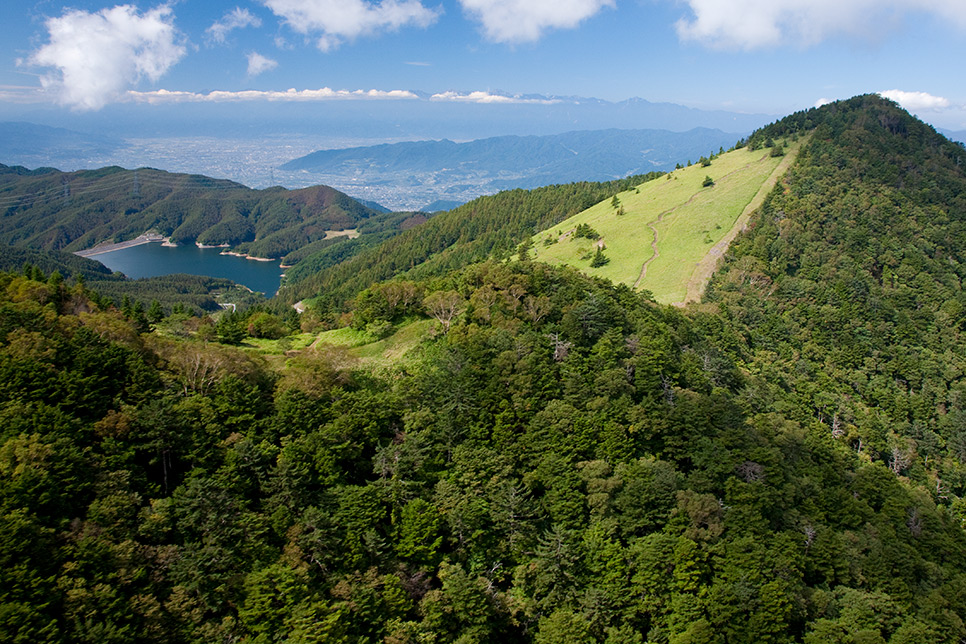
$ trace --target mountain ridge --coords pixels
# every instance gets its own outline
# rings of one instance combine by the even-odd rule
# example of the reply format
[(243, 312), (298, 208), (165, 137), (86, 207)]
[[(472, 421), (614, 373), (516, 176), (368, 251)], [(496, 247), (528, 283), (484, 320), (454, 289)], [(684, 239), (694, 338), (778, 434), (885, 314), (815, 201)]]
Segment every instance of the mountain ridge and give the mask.
[(694, 128), (685, 132), (650, 129), (629, 130), (612, 128), (603, 130), (582, 130), (553, 135), (509, 135), (458, 142), (447, 139), (390, 143), (368, 146), (320, 150), (292, 160), (279, 167), (283, 171), (305, 173), (327, 182), (345, 181), (340, 186), (353, 193), (352, 185), (360, 187), (378, 185), (385, 189), (434, 191), (449, 200), (465, 195), (489, 194), (503, 189), (530, 188), (580, 181), (606, 181), (656, 170), (671, 170), (678, 164), (730, 147), (745, 135), (704, 128)]
[(0, 205), (6, 213), (0, 224), (0, 235), (7, 243), (51, 250), (83, 250), (100, 242), (130, 239), (148, 231), (160, 233), (176, 243), (229, 244), (235, 251), (262, 257), (278, 258), (326, 238), (326, 230), (347, 230), (370, 218), (386, 216), (325, 185), (291, 191), (281, 188), (254, 190), (234, 182), (197, 175), (170, 173), (149, 168), (130, 170), (114, 167), (65, 173), (49, 167), (36, 170), (0, 165)]

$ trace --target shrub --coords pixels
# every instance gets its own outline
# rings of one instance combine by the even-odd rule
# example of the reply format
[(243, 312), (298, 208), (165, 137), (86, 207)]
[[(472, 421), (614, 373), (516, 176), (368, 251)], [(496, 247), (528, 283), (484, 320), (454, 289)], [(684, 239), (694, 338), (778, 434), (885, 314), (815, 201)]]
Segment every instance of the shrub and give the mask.
[(574, 238), (585, 238), (593, 240), (596, 240), (600, 238), (600, 234), (588, 224), (579, 224), (574, 231)]
[(593, 258), (590, 264), (591, 267), (594, 268), (600, 267), (606, 265), (610, 260), (603, 253), (603, 249), (600, 247), (598, 247), (596, 253)]

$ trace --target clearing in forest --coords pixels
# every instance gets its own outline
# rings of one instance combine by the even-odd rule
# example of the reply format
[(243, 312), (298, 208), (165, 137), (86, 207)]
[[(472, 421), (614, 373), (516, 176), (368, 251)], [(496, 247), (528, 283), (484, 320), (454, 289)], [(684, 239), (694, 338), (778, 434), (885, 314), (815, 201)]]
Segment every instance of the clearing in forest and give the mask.
[[(651, 291), (657, 301), (664, 303), (681, 303), (698, 299), (727, 245), (746, 224), (748, 217), (792, 162), (802, 142), (777, 142), (776, 146), (784, 144), (785, 156), (772, 156), (772, 147), (753, 150), (743, 148), (714, 156), (708, 166), (697, 163), (618, 194), (534, 236), (531, 258), (548, 263), (571, 265), (589, 274), (599, 276), (643, 290)], [(596, 267), (592, 266), (599, 248), (607, 263)], [(709, 177), (714, 185), (705, 185)]]
[(344, 369), (359, 368), (377, 371), (401, 364), (407, 359), (408, 354), (433, 332), (433, 320), (415, 318), (405, 320), (394, 326), (390, 333), (384, 337), (377, 337), (364, 330), (346, 327), (315, 333), (302, 333), (275, 339), (246, 338), (239, 349), (259, 356), (279, 372), (284, 369), (289, 358), (294, 354), (315, 352), (326, 357), (332, 364)]
[(313, 346), (319, 348), (326, 344), (347, 349), (347, 356), (358, 361), (360, 365), (378, 370), (399, 364), (402, 359), (424, 339), (430, 334), (434, 321), (425, 319), (409, 319), (395, 326), (391, 334), (384, 338), (373, 337), (365, 331), (346, 327), (319, 333)]

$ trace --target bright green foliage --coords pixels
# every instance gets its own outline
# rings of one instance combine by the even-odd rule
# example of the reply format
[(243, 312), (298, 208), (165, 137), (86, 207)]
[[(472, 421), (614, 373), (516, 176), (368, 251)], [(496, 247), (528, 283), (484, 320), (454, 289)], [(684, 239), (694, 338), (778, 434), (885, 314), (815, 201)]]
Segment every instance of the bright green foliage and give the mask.
[(398, 531), (395, 537), (396, 550), (400, 557), (415, 564), (435, 564), (438, 550), (442, 542), (442, 535), (440, 530), (442, 517), (438, 509), (422, 499), (414, 499), (405, 505), (402, 509), (398, 524)]

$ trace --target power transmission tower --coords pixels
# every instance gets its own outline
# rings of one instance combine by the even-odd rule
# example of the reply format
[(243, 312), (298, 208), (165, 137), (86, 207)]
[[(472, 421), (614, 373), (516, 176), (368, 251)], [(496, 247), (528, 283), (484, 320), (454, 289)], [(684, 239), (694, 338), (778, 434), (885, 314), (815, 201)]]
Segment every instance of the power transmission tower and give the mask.
[(136, 168), (133, 172), (134, 172), (134, 177), (133, 194), (134, 198), (139, 198), (140, 196), (139, 190), (138, 171)]

